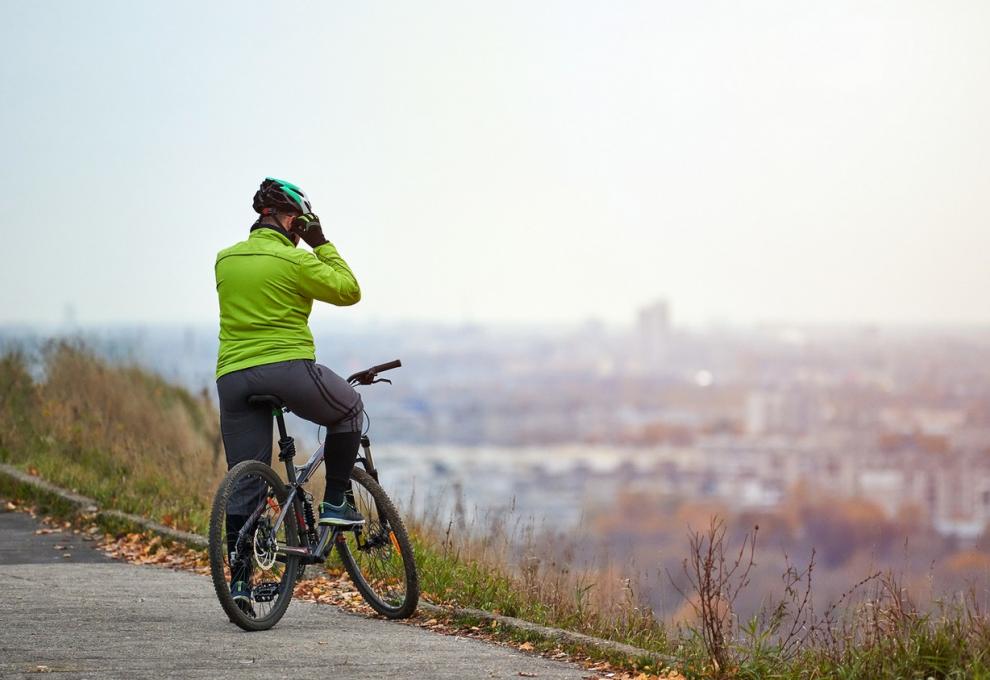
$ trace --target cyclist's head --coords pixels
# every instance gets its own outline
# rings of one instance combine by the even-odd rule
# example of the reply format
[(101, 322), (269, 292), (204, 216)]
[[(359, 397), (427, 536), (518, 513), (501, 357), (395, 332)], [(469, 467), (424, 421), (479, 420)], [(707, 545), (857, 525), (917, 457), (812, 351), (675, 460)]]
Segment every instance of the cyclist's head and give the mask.
[(271, 218), (288, 233), (294, 242), (298, 242), (298, 236), (291, 232), (291, 223), (294, 218), (305, 213), (312, 212), (312, 206), (307, 196), (299, 187), (283, 180), (268, 177), (261, 184), (253, 199), (253, 208), (259, 215), (259, 223), (266, 218)]
[(265, 216), (276, 212), (291, 213), (297, 216), (306, 213), (312, 212), (312, 206), (307, 196), (299, 187), (286, 181), (268, 177), (261, 184), (254, 197), (253, 204), (254, 210), (261, 215)]

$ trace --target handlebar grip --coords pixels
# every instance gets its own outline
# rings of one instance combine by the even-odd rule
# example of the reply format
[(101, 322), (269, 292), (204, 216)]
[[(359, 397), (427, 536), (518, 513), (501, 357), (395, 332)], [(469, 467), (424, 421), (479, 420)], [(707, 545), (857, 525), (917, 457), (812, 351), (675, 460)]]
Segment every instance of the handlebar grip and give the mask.
[(401, 360), (396, 360), (379, 365), (374, 366), (371, 370), (376, 373), (379, 373), (396, 368), (401, 367)]

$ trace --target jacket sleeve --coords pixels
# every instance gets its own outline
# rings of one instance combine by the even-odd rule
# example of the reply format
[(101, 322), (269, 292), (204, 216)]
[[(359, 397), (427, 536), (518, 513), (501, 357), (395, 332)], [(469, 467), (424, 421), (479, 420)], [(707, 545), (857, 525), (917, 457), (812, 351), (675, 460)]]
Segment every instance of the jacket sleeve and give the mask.
[(311, 257), (306, 257), (300, 268), (298, 281), (300, 292), (314, 299), (340, 306), (353, 305), (360, 300), (361, 294), (359, 286), (353, 274), (332, 243), (328, 243), (315, 247)]

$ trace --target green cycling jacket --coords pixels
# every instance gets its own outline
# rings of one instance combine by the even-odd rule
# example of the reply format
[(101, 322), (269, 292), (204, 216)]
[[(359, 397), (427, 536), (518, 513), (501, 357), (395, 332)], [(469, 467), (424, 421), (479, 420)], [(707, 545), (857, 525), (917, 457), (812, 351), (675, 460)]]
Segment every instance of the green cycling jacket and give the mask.
[(241, 369), (293, 359), (315, 359), (315, 346), (308, 322), (314, 299), (341, 306), (352, 305), (360, 300), (360, 288), (350, 269), (331, 242), (318, 246), (311, 253), (295, 247), (287, 237), (274, 229), (260, 228), (251, 232), (249, 238), (218, 253), (215, 267), (220, 313), (219, 350), (216, 377)]

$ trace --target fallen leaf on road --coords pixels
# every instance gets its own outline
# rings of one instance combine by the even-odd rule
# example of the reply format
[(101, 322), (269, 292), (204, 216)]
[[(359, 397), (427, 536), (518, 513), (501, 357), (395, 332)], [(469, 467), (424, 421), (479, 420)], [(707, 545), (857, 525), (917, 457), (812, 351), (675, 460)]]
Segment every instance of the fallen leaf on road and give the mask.
[(523, 651), (533, 651), (534, 649), (534, 645), (528, 642), (525, 642), (519, 646), (519, 649)]
[(517, 674), (522, 677), (537, 677), (537, 674), (529, 672), (521, 671)]
[(72, 554), (67, 552), (62, 554), (62, 558), (71, 558)]
[(17, 506), (12, 502), (8, 501), (5, 506), (6, 510), (10, 511), (14, 511), (17, 510)]
[(45, 665), (38, 665), (29, 672), (36, 673), (51, 673), (52, 671), (50, 667)]
[(51, 547), (56, 550), (65, 550), (67, 546), (60, 544), (56, 544)]

